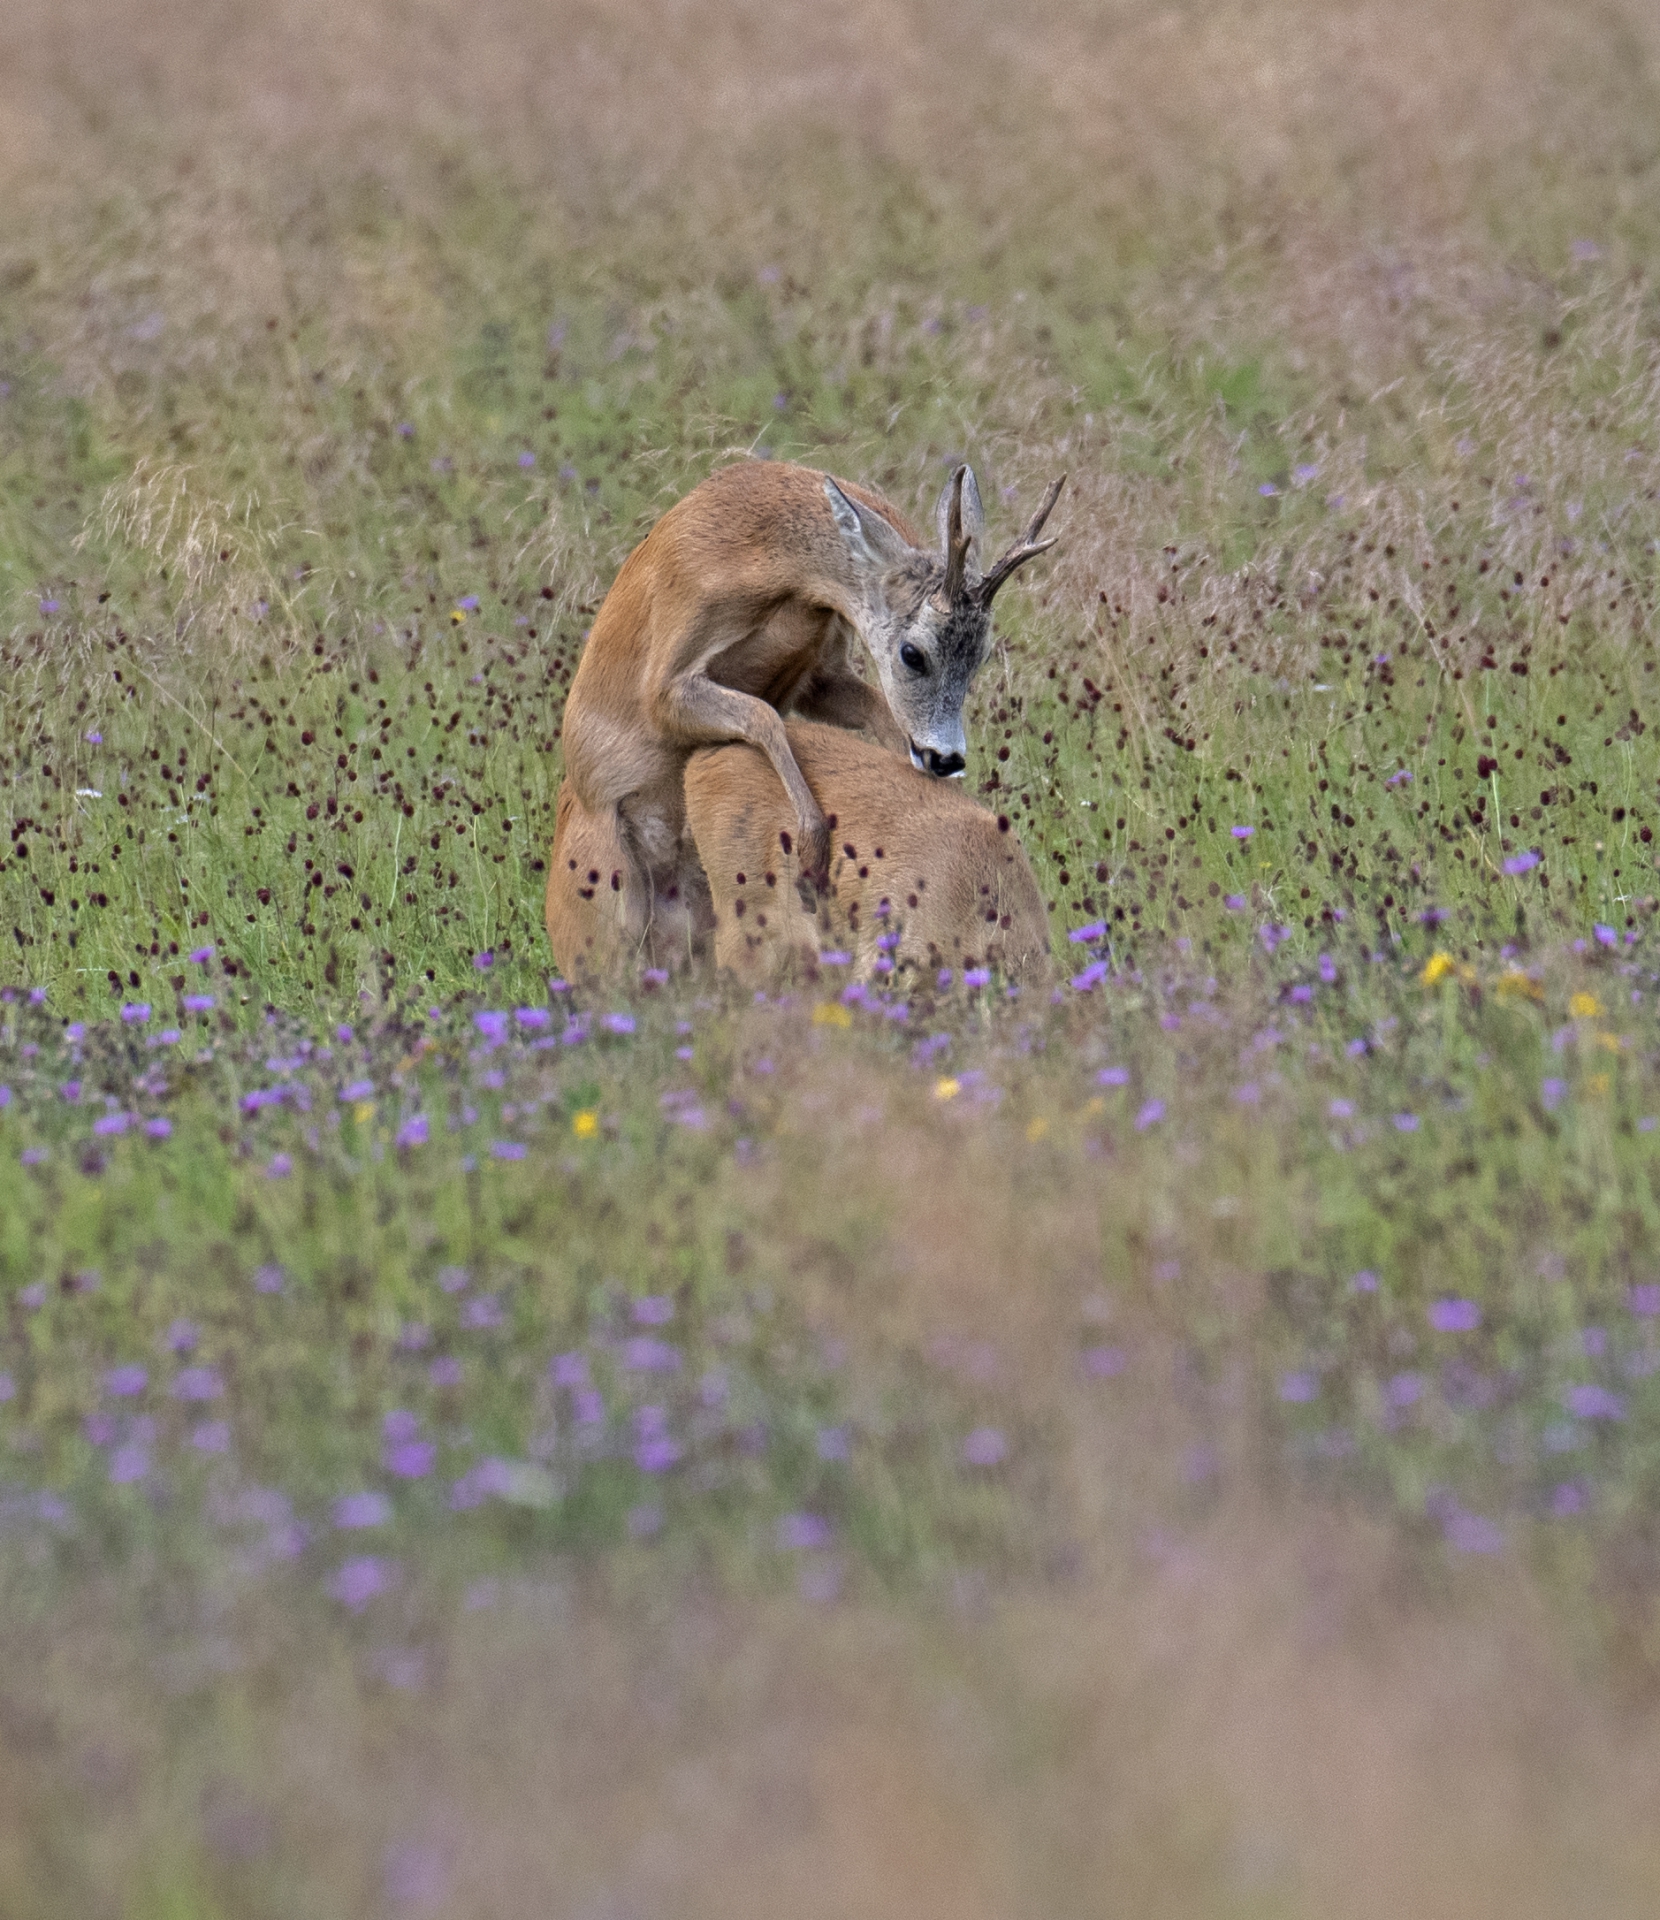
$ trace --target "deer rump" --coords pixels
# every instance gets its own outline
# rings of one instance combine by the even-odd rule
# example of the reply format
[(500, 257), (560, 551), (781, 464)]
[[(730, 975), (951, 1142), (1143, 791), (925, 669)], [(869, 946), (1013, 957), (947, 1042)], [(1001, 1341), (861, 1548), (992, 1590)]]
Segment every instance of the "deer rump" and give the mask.
[(824, 813), (834, 821), (829, 889), (814, 914), (800, 904), (794, 812), (778, 777), (759, 748), (728, 743), (692, 753), (684, 777), (687, 822), (708, 882), (714, 910), (716, 963), (745, 979), (767, 978), (794, 963), (812, 968), (824, 951), (846, 951), (861, 979), (871, 977), (884, 953), (897, 968), (994, 966), (1013, 980), (1045, 978), (1050, 963), (1047, 918), (1035, 877), (1015, 833), (955, 785), (917, 771), (892, 753), (840, 728), (793, 721), (786, 726), (791, 750)]

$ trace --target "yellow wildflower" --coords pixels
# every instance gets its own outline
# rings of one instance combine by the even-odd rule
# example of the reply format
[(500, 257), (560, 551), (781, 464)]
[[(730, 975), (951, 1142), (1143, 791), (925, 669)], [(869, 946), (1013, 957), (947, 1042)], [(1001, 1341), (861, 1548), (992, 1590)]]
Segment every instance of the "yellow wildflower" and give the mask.
[(852, 1025), (852, 1015), (848, 1008), (835, 1001), (826, 1001), (815, 1005), (812, 1018), (814, 1026), (828, 1026), (845, 1029)]
[(1025, 1136), (1028, 1143), (1036, 1144), (1046, 1136), (1050, 1128), (1050, 1122), (1046, 1117), (1039, 1115), (1032, 1118), (1028, 1124)]
[(599, 1130), (599, 1117), (595, 1109), (585, 1109), (577, 1112), (572, 1120), (572, 1130), (577, 1139), (589, 1139), (595, 1137)]
[(1569, 1015), (1576, 1019), (1589, 1019), (1598, 1017), (1605, 1011), (1597, 998), (1589, 992), (1579, 991), (1571, 997), (1568, 1006)]
[(947, 1101), (957, 1096), (961, 1090), (960, 1082), (954, 1077), (941, 1077), (935, 1083), (934, 1094), (937, 1099)]
[(1084, 1106), (1081, 1111), (1083, 1117), (1093, 1117), (1104, 1111), (1106, 1103), (1102, 1096), (1093, 1096)]
[(371, 1119), (375, 1111), (375, 1106), (373, 1102), (361, 1101), (354, 1104), (353, 1111), (353, 1118), (358, 1124), (362, 1124)]
[(1585, 1082), (1586, 1091), (1595, 1098), (1603, 1098), (1608, 1095), (1611, 1085), (1611, 1076), (1606, 1072), (1600, 1072), (1588, 1076)]
[(1510, 968), (1496, 981), (1495, 990), (1500, 997), (1523, 997), (1536, 1001), (1543, 1001), (1544, 995), (1541, 985), (1520, 968)]
[(1622, 1051), (1624, 1043), (1622, 1036), (1606, 1031), (1598, 1031), (1594, 1037), (1596, 1045), (1604, 1050), (1615, 1053)]
[(1425, 965), (1420, 974), (1420, 983), (1426, 987), (1432, 987), (1439, 983), (1448, 973), (1454, 971), (1456, 964), (1452, 956), (1444, 951), (1436, 951)]

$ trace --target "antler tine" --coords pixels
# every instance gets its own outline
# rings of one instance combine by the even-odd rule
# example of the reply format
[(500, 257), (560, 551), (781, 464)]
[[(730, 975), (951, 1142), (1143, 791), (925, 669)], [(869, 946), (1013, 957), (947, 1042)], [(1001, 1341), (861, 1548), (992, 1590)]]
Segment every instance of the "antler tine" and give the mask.
[(989, 607), (999, 587), (1021, 566), (1056, 545), (1056, 537), (1040, 541), (1038, 537), (1060, 495), (1067, 478), (1064, 473), (1052, 482), (1042, 502), (1021, 536), (999, 559), (981, 581), (978, 590), (982, 605)]
[(964, 531), (962, 499), (967, 471), (966, 465), (959, 465), (954, 472), (945, 555), (945, 577), (943, 591), (948, 602), (954, 602), (962, 595), (966, 576), (967, 555), (973, 536)]

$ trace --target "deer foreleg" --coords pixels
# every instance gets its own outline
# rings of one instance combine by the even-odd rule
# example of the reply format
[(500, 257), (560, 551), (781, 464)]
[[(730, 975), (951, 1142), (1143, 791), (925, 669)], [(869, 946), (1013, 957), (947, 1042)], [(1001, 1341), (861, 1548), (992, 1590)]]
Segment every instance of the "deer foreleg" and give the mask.
[(798, 825), (797, 858), (805, 883), (822, 890), (828, 886), (830, 835), (828, 823), (790, 748), (783, 720), (775, 709), (762, 700), (719, 685), (699, 674), (672, 681), (653, 701), (653, 716), (662, 730), (684, 746), (743, 741), (765, 753), (784, 789)]

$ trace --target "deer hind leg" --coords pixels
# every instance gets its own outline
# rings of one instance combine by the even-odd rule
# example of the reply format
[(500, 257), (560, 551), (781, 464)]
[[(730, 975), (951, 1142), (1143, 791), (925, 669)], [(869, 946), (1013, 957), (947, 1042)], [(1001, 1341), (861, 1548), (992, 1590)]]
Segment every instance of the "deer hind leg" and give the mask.
[(578, 979), (614, 977), (647, 953), (651, 914), (650, 881), (629, 845), (616, 807), (593, 813), (583, 807), (568, 778), (563, 781), (556, 801), (556, 821), (546, 898), (546, 924), (556, 964)]

